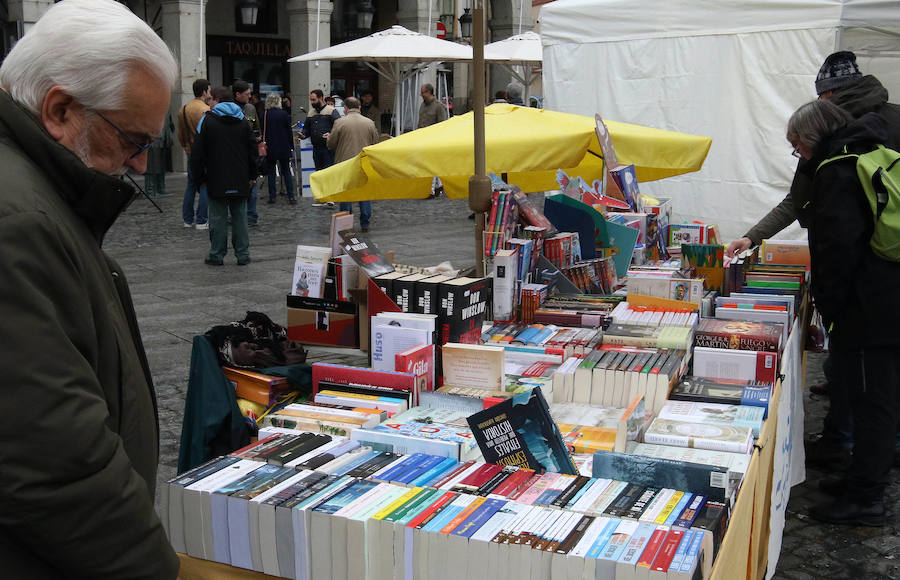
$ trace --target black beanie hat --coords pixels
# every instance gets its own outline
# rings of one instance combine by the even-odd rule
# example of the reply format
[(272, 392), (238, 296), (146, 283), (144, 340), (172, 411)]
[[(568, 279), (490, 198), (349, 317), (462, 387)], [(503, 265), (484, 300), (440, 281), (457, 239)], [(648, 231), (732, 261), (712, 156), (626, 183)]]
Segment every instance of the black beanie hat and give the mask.
[(821, 67), (816, 78), (815, 87), (818, 95), (856, 82), (863, 77), (856, 63), (856, 55), (849, 51), (839, 51), (828, 56)]

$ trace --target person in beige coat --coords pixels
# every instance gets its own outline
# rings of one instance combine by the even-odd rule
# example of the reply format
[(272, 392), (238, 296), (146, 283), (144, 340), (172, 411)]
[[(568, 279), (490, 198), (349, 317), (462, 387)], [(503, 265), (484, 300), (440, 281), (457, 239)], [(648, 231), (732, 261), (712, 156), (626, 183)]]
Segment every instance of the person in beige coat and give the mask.
[[(332, 131), (327, 136), (327, 147), (334, 151), (335, 163), (339, 163), (355, 156), (365, 147), (379, 142), (379, 133), (372, 120), (362, 115), (360, 109), (360, 101), (354, 97), (349, 97), (343, 101), (346, 109), (346, 115), (335, 121)], [(360, 227), (362, 232), (369, 232), (372, 213), (372, 201), (367, 201), (359, 201), (360, 211)], [(352, 212), (352, 202), (340, 202), (340, 210)]]

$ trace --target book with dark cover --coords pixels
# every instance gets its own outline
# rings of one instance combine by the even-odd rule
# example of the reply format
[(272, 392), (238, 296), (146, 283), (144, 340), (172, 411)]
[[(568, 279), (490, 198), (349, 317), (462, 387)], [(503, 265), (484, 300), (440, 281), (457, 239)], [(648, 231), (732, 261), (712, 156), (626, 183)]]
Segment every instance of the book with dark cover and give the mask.
[(608, 451), (596, 451), (593, 457), (592, 476), (596, 478), (606, 478), (640, 484), (647, 486), (654, 486), (705, 495), (717, 501), (725, 501), (728, 481), (728, 468), (724, 467), (692, 463), (669, 459)]
[(339, 232), (343, 242), (342, 246), (344, 250), (370, 278), (389, 272), (394, 271), (394, 267), (384, 255), (380, 253), (376, 245), (365, 235), (353, 230), (343, 230)]
[(767, 410), (772, 387), (770, 384), (754, 381), (742, 381), (723, 379), (711, 379), (690, 376), (684, 378), (675, 384), (668, 399), (675, 400), (708, 403), (718, 403), (761, 407)]
[(333, 437), (323, 434), (318, 434), (305, 440), (299, 444), (281, 452), (270, 455), (266, 457), (268, 463), (276, 465), (285, 465), (289, 462), (302, 456), (307, 454), (331, 441)]
[(435, 275), (417, 280), (414, 284), (413, 312), (428, 314), (438, 314), (440, 304), (439, 291), (439, 287), (441, 283), (452, 280), (455, 277), (448, 275)]
[(591, 478), (580, 475), (574, 479), (570, 485), (565, 489), (562, 492), (551, 504), (556, 507), (565, 508), (574, 496), (589, 482)]
[(430, 277), (429, 274), (416, 273), (407, 275), (393, 280), (392, 287), (392, 293), (389, 295), (400, 308), (404, 312), (417, 312), (415, 305), (415, 287), (417, 282)]
[(707, 530), (712, 534), (713, 542), (713, 551), (712, 558), (714, 559), (718, 552), (728, 524), (728, 508), (726, 504), (721, 502), (707, 501), (694, 521), (692, 527)]
[(369, 460), (365, 463), (354, 468), (346, 473), (347, 475), (364, 479), (369, 477), (399, 458), (398, 454), (391, 452), (384, 451)]
[(639, 520), (653, 500), (661, 490), (661, 487), (652, 486), (648, 486), (627, 510), (621, 514), (621, 517), (627, 519)]
[(740, 350), (747, 350), (777, 352), (781, 349), (781, 341), (784, 331), (784, 325), (779, 323), (753, 322), (736, 320), (709, 318), (702, 318), (695, 332), (694, 346)]
[(672, 525), (687, 529), (693, 526), (707, 502), (706, 496), (702, 495), (695, 495), (688, 504), (684, 508), (675, 520)]
[(476, 493), (480, 496), (486, 496), (490, 494), (519, 469), (512, 466), (505, 466), (487, 481), (479, 487)]
[(394, 280), (405, 276), (405, 272), (391, 271), (374, 277), (372, 280), (381, 290), (388, 297), (392, 299), (394, 298), (393, 289)]
[(625, 488), (606, 508), (603, 513), (608, 516), (620, 518), (627, 512), (644, 492), (648, 488), (646, 486), (634, 483), (629, 483)]
[(578, 470), (568, 451), (561, 433), (550, 415), (549, 408), (540, 389), (532, 389), (471, 415), (467, 419), (473, 434), (486, 461), (491, 463), (527, 467), (541, 473), (547, 471), (578, 476)]
[(439, 284), (439, 301), (438, 324), (441, 345), (450, 342), (476, 344), (480, 342), (482, 328), (491, 298), (492, 277), (476, 278), (461, 277)]

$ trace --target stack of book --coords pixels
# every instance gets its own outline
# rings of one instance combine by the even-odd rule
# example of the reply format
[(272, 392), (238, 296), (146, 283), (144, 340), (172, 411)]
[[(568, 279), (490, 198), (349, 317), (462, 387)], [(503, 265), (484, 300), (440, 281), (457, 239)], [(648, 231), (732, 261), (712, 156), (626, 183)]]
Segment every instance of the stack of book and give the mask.
[(285, 437), (266, 440), (227, 457), (221, 457), (170, 480), (162, 491), (164, 522), (176, 551), (278, 576), (297, 578), (451, 578), (467, 574), (500, 577), (501, 572), (531, 573), (543, 578), (650, 574), (708, 576), (713, 556), (727, 525), (728, 507), (701, 492), (635, 483), (608, 477), (536, 473), (532, 470), (418, 454), (400, 456), (354, 446), (352, 442), (330, 440), (328, 450), (287, 468), (265, 462), (270, 451), (288, 445)]

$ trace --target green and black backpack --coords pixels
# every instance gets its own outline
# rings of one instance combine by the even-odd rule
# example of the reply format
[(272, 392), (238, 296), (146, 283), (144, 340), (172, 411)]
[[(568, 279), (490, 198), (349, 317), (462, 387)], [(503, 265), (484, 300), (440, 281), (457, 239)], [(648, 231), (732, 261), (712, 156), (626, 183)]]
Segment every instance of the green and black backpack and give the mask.
[(874, 218), (874, 230), (869, 244), (876, 255), (888, 261), (900, 262), (900, 152), (879, 145), (870, 152), (859, 154), (848, 153), (845, 146), (844, 152), (821, 162), (817, 168), (817, 172), (825, 165), (842, 159), (856, 158), (856, 170)]

